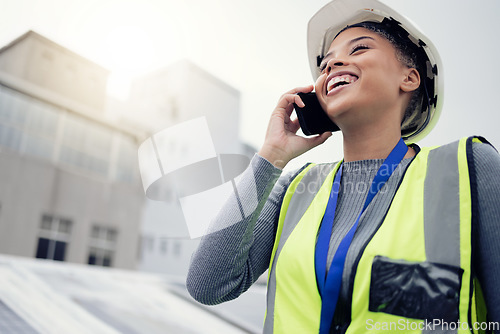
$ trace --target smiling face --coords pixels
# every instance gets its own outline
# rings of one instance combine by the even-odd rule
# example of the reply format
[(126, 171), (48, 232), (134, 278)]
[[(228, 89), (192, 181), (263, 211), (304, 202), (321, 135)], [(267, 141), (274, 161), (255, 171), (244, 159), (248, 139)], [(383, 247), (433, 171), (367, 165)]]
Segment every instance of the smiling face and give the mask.
[[(320, 66), (321, 73), (314, 86), (320, 103), (331, 119), (343, 129), (384, 120), (388, 122), (399, 122), (397, 126), (401, 125), (401, 118), (411, 96), (411, 92), (418, 87), (419, 81), (418, 72), (405, 66), (397, 58), (395, 48), (388, 40), (376, 33), (360, 27), (346, 29), (335, 38)], [(416, 79), (418, 82), (408, 82)]]

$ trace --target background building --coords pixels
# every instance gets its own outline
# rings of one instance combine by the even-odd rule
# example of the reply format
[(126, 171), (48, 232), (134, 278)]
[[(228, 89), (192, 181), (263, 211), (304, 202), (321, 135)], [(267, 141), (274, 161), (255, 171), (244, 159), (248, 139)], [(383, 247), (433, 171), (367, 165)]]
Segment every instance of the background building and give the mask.
[[(165, 332), (188, 333), (201, 332), (198, 325), (188, 323), (174, 312), (206, 319), (203, 330), (228, 333), (255, 333), (260, 331), (264, 316), (265, 287), (257, 285), (236, 301), (208, 308), (193, 301), (183, 286), (191, 255), (199, 240), (190, 240), (175, 192), (164, 202), (148, 200), (145, 196), (138, 169), (137, 149), (144, 140), (159, 130), (202, 116), (206, 118), (217, 153), (252, 155), (255, 150), (239, 141), (239, 92), (186, 60), (138, 79), (133, 84), (129, 102), (111, 100), (106, 94), (107, 70), (30, 30), (0, 50), (0, 190), (0, 266), (2, 270), (0, 289), (0, 332), (54, 333), (92, 329), (95, 333), (161, 333)], [(135, 273), (120, 269), (134, 269), (163, 273), (159, 275)], [(91, 268), (84, 264), (115, 267), (119, 269)]]
[(137, 262), (139, 226), (144, 200), (136, 159), (136, 146), (145, 135), (140, 130), (109, 122), (105, 116), (107, 71), (95, 64), (31, 31), (0, 49), (0, 184), (0, 253), (124, 268), (136, 268)]
[[(130, 98), (126, 103), (115, 101), (111, 103), (109, 109), (111, 114), (119, 114), (114, 110), (120, 110), (121, 115), (129, 122), (139, 125), (152, 134), (174, 125), (200, 117), (205, 117), (215, 149), (218, 154), (241, 154), (251, 158), (255, 152), (253, 148), (243, 143), (239, 138), (240, 106), (240, 93), (236, 90), (188, 60), (181, 60), (164, 69), (153, 72), (136, 79), (132, 84)], [(160, 202), (147, 199), (143, 213), (141, 228), (141, 255), (139, 265), (140, 270), (159, 272), (184, 276), (187, 272), (191, 255), (200, 240), (189, 239), (186, 223), (176, 194), (172, 191), (166, 201)], [(184, 142), (180, 139), (171, 144), (182, 148)]]
[[(176, 195), (173, 191), (165, 202), (152, 201), (145, 197), (138, 171), (137, 150), (142, 141), (154, 133), (174, 125), (202, 116), (206, 118), (217, 154), (241, 154), (251, 157), (256, 151), (239, 140), (240, 92), (189, 61), (182, 60), (166, 68), (143, 76), (133, 81), (128, 102), (115, 100), (105, 95), (108, 71), (31, 30), (0, 49), (0, 181), (3, 185), (0, 189), (0, 253), (159, 272), (184, 276), (188, 268), (190, 257), (198, 242), (189, 238), (185, 221)], [(173, 144), (183, 147), (181, 142)]]

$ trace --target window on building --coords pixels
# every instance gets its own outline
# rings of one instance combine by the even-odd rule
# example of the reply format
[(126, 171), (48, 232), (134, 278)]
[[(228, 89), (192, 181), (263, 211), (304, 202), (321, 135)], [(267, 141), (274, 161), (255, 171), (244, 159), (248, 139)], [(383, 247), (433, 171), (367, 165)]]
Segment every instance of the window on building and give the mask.
[(37, 100), (4, 87), (0, 87), (0, 145), (4, 146), (16, 151), (51, 159), (53, 155), (56, 142), (57, 129), (60, 113), (61, 111), (51, 105)]
[(138, 175), (138, 171), (137, 154), (138, 147), (136, 143), (129, 137), (121, 135), (120, 138), (116, 163), (116, 170), (115, 177), (117, 181), (131, 183), (135, 182)]
[(147, 251), (150, 252), (150, 253), (154, 251), (154, 238), (150, 236), (146, 236), (148, 237), (144, 237), (144, 246)]
[(30, 104), (29, 109), (29, 113), (27, 123), (25, 128), (23, 150), (25, 153), (45, 158), (50, 160), (53, 156), (56, 143), (57, 129), (60, 115), (60, 111), (50, 105), (33, 100)]
[(43, 215), (40, 227), (38, 242), (36, 253), (36, 258), (52, 259), (58, 261), (64, 261), (67, 248), (69, 242), (72, 224), (71, 220), (50, 215)]
[(137, 159), (137, 153), (138, 145), (132, 136), (125, 134), (103, 125), (72, 113), (66, 112), (60, 108), (0, 85), (0, 145), (15, 151), (63, 163), (105, 178), (111, 178), (117, 182), (133, 183), (137, 181), (139, 175)]
[(153, 253), (154, 249), (154, 238), (150, 236), (145, 236), (143, 235), (139, 237), (139, 243), (140, 245), (138, 251), (138, 255), (140, 259), (144, 259), (148, 254)]
[(20, 150), (22, 141), (23, 133), (27, 118), (29, 108), (26, 99), (21, 95), (7, 88), (0, 86), (0, 145), (4, 146), (16, 151)]
[(174, 246), (173, 252), (176, 257), (180, 257), (181, 253), (181, 242), (179, 241), (175, 241)]
[(160, 244), (160, 250), (162, 254), (162, 255), (166, 255), (168, 252), (168, 243), (167, 239), (161, 239)]
[(65, 163), (88, 170), (103, 176), (108, 176), (111, 152), (112, 140), (112, 130), (74, 115), (67, 115), (64, 126), (63, 137), (61, 145), (60, 160)]
[(109, 267), (113, 265), (114, 256), (116, 249), (118, 231), (114, 228), (98, 225), (94, 225), (92, 228), (90, 238), (90, 243), (88, 260), (88, 264)]

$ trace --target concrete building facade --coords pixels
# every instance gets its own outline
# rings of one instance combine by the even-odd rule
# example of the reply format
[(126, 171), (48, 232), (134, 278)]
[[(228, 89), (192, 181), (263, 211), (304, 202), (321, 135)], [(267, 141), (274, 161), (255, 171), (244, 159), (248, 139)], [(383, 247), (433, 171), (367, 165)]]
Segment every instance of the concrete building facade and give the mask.
[(0, 185), (0, 253), (123, 268), (137, 268), (138, 236), (144, 200), (137, 164), (137, 145), (146, 135), (141, 131), (107, 121), (105, 116), (107, 71), (91, 62), (34, 32), (30, 31), (0, 50)]
[(218, 154), (239, 154), (251, 157), (256, 150), (242, 143), (239, 137), (240, 92), (191, 62), (183, 60), (134, 80), (129, 101), (115, 101), (106, 95), (107, 70), (40, 35), (31, 30), (0, 49), (0, 185), (0, 253), (22, 256), (157, 272), (182, 276), (186, 274), (191, 256), (199, 241), (190, 239), (179, 200), (173, 191), (165, 202), (146, 199), (138, 170), (137, 149), (146, 138), (165, 128), (200, 117), (205, 117), (215, 149)]

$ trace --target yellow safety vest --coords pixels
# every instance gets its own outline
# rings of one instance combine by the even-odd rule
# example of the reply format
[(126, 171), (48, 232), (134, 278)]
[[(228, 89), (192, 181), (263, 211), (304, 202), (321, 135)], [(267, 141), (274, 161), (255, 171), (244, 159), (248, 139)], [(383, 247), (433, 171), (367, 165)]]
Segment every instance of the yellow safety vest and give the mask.
[[(485, 308), (479, 285), (472, 272), (472, 213), (473, 197), (470, 186), (474, 171), (472, 161), (472, 141), (481, 141), (477, 138), (466, 138), (441, 147), (423, 148), (411, 162), (404, 175), (385, 217), (379, 223), (378, 227), (359, 255), (350, 276), (350, 321), (341, 331), (348, 333), (425, 333), (432, 329), (448, 329), (450, 333), (480, 333), (478, 319), (485, 319)], [(284, 197), (280, 213), (275, 243), (269, 269), (266, 319), (264, 325), (264, 333), (318, 333), (319, 329), (322, 300), (318, 291), (314, 265), (315, 247), (318, 230), (325, 211), (333, 179), (340, 164), (311, 164), (293, 179)]]

